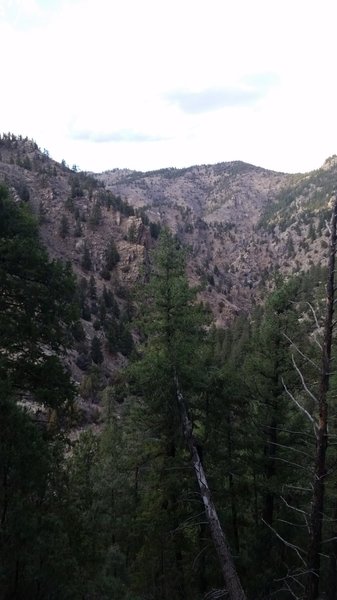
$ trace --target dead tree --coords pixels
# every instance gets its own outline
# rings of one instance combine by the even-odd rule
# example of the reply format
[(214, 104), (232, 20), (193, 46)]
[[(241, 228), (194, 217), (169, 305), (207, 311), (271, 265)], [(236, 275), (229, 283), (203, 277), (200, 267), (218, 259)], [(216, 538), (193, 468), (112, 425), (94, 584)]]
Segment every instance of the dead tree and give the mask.
[(326, 309), (320, 377), (319, 382), (318, 403), (319, 417), (317, 425), (316, 442), (316, 449), (314, 469), (313, 492), (311, 510), (309, 541), (307, 559), (308, 574), (306, 583), (305, 600), (316, 600), (319, 593), (320, 569), (320, 554), (322, 535), (326, 470), (326, 456), (328, 441), (328, 408), (327, 395), (329, 388), (332, 338), (335, 289), (335, 260), (337, 236), (337, 196), (334, 202), (331, 225), (331, 231), (328, 264), (328, 272), (326, 298)]
[(226, 538), (220, 523), (200, 457), (195, 440), (193, 436), (192, 423), (189, 417), (186, 404), (177, 379), (175, 378), (177, 402), (182, 425), (184, 438), (191, 455), (192, 464), (195, 473), (204, 507), (206, 516), (214, 546), (216, 550), (225, 585), (229, 600), (246, 600), (246, 596), (241, 585)]

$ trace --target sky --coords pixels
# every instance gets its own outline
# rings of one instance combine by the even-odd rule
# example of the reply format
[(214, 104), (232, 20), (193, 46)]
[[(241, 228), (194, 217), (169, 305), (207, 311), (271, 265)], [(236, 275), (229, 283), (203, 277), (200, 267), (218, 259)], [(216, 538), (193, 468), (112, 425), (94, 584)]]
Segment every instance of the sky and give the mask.
[(0, 58), (1, 64), (0, 131), (31, 137), (57, 161), (65, 160), (69, 165), (96, 172), (117, 168), (147, 170), (240, 160), (277, 171), (304, 172), (320, 167), (326, 158), (337, 153), (337, 47), (336, 38), (337, 4), (334, 0), (179, 0), (0, 0)]

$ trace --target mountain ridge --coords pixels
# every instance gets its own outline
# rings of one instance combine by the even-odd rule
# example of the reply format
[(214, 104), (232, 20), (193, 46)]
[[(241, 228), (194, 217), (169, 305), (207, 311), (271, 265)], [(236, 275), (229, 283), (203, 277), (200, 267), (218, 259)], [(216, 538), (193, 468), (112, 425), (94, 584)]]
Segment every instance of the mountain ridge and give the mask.
[[(121, 259), (114, 272), (112, 284), (131, 286), (139, 279), (142, 265), (148, 260), (148, 252), (155, 243), (150, 231), (157, 233), (161, 226), (168, 226), (188, 249), (188, 273), (191, 283), (204, 288), (199, 297), (210, 305), (217, 325), (226, 325), (238, 312), (248, 313), (255, 302), (260, 302), (264, 294), (263, 286), (272, 287), (273, 273), (280, 271), (286, 276), (324, 261), (326, 222), (329, 215), (329, 201), (333, 192), (337, 169), (336, 156), (329, 157), (320, 169), (307, 173), (289, 174), (266, 169), (242, 161), (222, 162), (211, 165), (195, 165), (181, 169), (172, 167), (143, 172), (126, 169), (113, 169), (100, 173), (84, 173), (52, 160), (46, 150), (41, 151), (34, 141), (6, 134), (0, 140), (0, 178), (11, 186), (14, 194), (28, 200), (40, 221), (41, 235), (51, 254), (71, 262), (77, 274), (83, 275), (80, 256), (86, 243), (92, 254), (94, 275), (101, 289), (100, 273), (108, 235), (114, 236)], [(63, 239), (60, 235), (62, 218), (71, 231)], [(94, 209), (101, 213), (94, 226), (91, 213)], [(120, 204), (112, 202), (110, 198), (119, 198)]]

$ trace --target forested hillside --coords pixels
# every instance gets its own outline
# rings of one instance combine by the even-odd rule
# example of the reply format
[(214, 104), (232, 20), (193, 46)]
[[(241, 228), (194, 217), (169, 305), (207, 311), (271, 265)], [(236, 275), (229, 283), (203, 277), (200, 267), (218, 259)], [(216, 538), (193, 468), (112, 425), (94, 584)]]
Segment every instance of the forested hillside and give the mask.
[[(280, 257), (283, 232), (294, 232), (292, 253), (301, 257), (300, 240), (312, 236), (311, 258), (300, 270), (282, 265), (246, 288), (252, 292), (251, 300), (223, 328), (202, 292), (202, 277), (196, 277), (193, 249), (182, 232), (158, 220), (97, 183), (96, 178), (53, 162), (29, 142), (4, 138), (2, 142), (1, 173), (7, 184), (0, 189), (0, 447), (0, 597), (6, 599), (132, 600), (291, 599), (337, 598), (336, 541), (336, 393), (334, 317), (336, 200), (331, 192), (334, 163), (309, 176), (287, 176), (270, 204), (265, 197), (259, 210), (256, 190), (254, 236), (261, 235)], [(242, 170), (250, 177), (270, 177), (248, 167)]]

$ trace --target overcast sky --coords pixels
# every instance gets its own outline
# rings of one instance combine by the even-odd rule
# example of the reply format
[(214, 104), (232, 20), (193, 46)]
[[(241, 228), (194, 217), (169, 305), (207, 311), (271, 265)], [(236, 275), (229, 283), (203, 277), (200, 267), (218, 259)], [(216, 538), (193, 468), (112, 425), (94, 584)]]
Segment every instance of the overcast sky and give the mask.
[(336, 40), (337, 0), (140, 0), (0, 0), (0, 56), (1, 64), (0, 131), (17, 133), (32, 138), (54, 158), (87, 170), (100, 171), (117, 167), (142, 170), (239, 160), (279, 171), (298, 172), (318, 168), (328, 156), (337, 153), (337, 44)]

